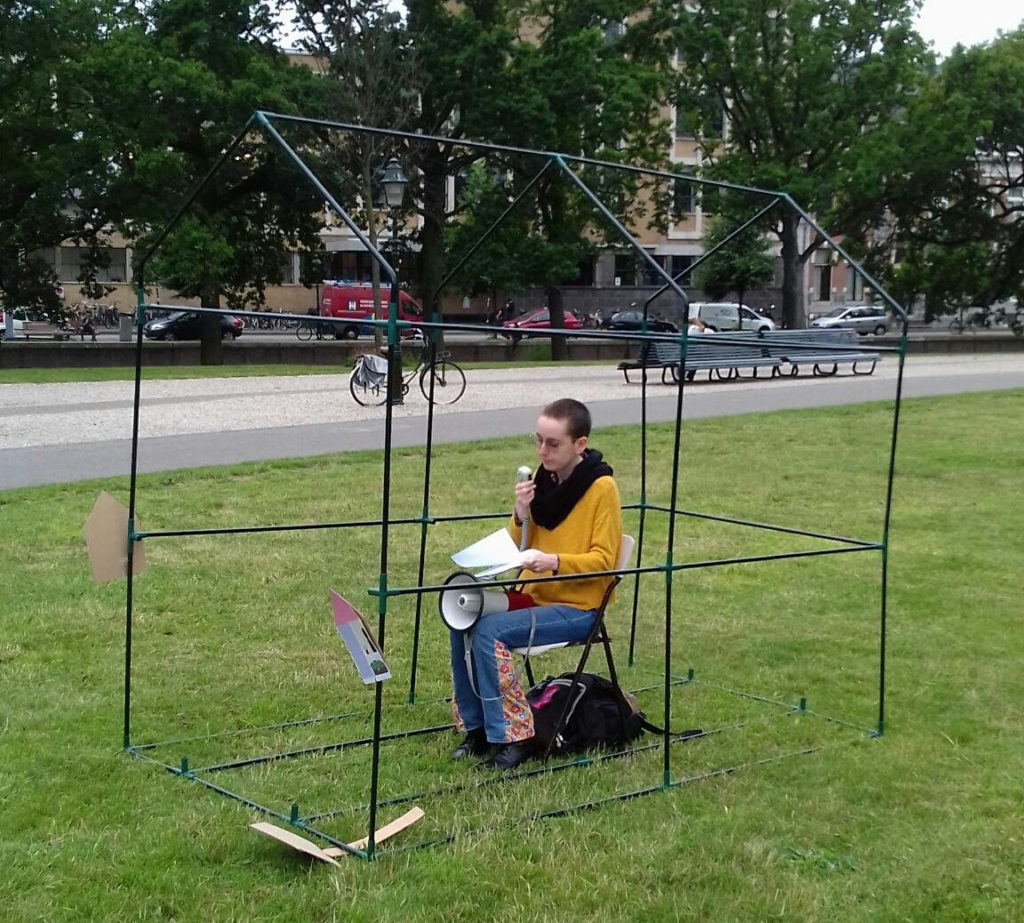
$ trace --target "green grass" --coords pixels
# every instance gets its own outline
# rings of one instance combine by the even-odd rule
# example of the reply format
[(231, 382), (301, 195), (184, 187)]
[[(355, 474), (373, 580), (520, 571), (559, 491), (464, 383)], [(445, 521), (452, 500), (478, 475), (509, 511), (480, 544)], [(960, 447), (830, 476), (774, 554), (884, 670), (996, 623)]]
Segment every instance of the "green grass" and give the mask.
[[(509, 785), (450, 790), (480, 776), (446, 760), (451, 734), (412, 738), (382, 746), (381, 797), (448, 788), (423, 802), (428, 816), (370, 864), (346, 859), (339, 871), (313, 865), (247, 830), (250, 810), (120, 752), (124, 585), (91, 583), (80, 528), (101, 486), (126, 500), (125, 479), (0, 493), (0, 625), (0, 900), (4, 920), (467, 920), (500, 916), (513, 920), (1012, 920), (1018, 918), (1024, 831), (1020, 788), (1022, 713), (1019, 565), (1024, 391), (907, 401), (900, 441), (890, 557), (888, 722), (882, 739), (724, 691), (744, 690), (871, 727), (877, 709), (878, 552), (687, 570), (672, 582), (673, 672), (695, 668), (697, 681), (674, 692), (673, 725), (733, 729), (672, 749), (676, 781), (806, 747), (817, 751), (560, 819), (509, 824), (508, 819), (660, 783), (661, 755), (648, 753)], [(246, 733), (160, 747), (156, 756), (193, 765), (358, 736), (368, 729), (373, 694), (361, 686), (331, 627), (325, 589), (333, 585), (373, 618), (379, 547), (374, 529), (146, 539), (149, 571), (136, 581), (134, 741), (159, 741), (230, 729)], [(890, 407), (860, 406), (695, 421), (686, 427), (679, 507), (875, 541), (881, 536)], [(146, 530), (373, 518), (379, 513), (381, 462), (375, 452), (146, 476), (140, 482), (139, 519)], [(364, 834), (368, 755), (358, 748), (216, 775), (216, 782), (284, 810), (342, 810), (323, 829), (346, 840)], [(387, 623), (386, 731), (447, 721), (445, 642), (430, 598), (425, 600), (417, 705), (406, 703), (414, 609), (410, 596), (392, 600)], [(433, 460), (433, 514), (505, 509), (511, 473), (529, 451), (523, 439), (440, 447)], [(827, 542), (684, 517), (678, 520), (676, 561), (689, 562), (821, 547)], [(626, 582), (609, 615), (618, 658), (630, 687), (658, 682), (662, 663), (665, 585), (653, 576), (640, 584), (638, 664), (625, 669), (631, 584)], [(627, 502), (638, 495), (638, 433), (623, 427), (597, 433)], [(428, 532), (426, 579), (437, 581), (453, 569), (446, 556), (490, 527), (478, 523), (436, 523)], [(395, 456), (393, 516), (416, 516), (421, 506), (421, 453), (403, 448)], [(391, 529), (390, 585), (414, 585), (418, 527)], [(667, 502), (671, 431), (657, 426), (651, 433), (650, 502)], [(666, 518), (649, 513), (645, 562), (664, 555)], [(250, 730), (283, 720), (351, 713), (349, 718), (281, 731)], [(482, 827), (451, 845), (409, 852), (402, 845)], [(663, 703), (658, 689), (640, 693), (641, 705), (658, 721)], [(382, 823), (406, 808), (381, 808)]]

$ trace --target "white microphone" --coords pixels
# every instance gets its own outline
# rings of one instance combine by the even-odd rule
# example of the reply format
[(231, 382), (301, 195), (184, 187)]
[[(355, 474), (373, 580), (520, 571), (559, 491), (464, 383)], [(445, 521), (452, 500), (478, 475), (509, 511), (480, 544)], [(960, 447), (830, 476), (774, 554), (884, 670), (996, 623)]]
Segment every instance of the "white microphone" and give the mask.
[[(524, 483), (532, 478), (532, 469), (528, 466), (523, 465), (518, 468), (516, 474), (516, 483)], [(521, 536), (519, 546), (519, 551), (525, 551), (527, 547), (527, 531), (528, 513), (522, 520)]]

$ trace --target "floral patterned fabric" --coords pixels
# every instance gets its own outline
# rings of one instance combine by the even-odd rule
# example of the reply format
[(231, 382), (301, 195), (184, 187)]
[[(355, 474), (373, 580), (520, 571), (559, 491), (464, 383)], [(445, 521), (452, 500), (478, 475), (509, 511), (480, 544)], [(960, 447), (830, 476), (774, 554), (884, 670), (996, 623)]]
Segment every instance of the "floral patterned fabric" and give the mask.
[(494, 654), (498, 669), (498, 687), (502, 702), (503, 715), (505, 726), (505, 744), (528, 739), (534, 736), (534, 728), (532, 711), (515, 669), (511, 652), (505, 644), (495, 641), (494, 646)]

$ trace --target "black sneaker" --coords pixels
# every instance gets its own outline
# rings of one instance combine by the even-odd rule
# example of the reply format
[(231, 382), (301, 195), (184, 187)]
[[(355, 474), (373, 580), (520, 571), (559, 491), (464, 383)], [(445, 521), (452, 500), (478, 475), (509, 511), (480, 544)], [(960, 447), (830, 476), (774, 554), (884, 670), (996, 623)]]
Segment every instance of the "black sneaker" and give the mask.
[(459, 745), (451, 754), (451, 759), (460, 760), (472, 756), (481, 756), (487, 753), (489, 747), (483, 727), (468, 731)]
[(531, 738), (526, 740), (499, 745), (488, 759), (480, 764), (480, 768), (494, 768), (505, 771), (513, 769), (535, 754), (535, 740)]

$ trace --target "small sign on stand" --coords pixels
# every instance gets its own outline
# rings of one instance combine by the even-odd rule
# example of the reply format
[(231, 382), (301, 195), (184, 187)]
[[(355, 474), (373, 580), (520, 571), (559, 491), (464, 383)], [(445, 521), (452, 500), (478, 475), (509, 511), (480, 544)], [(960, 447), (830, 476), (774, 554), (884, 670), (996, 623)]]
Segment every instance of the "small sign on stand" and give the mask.
[(370, 684), (391, 678), (391, 674), (380, 649), (359, 612), (335, 590), (331, 589), (330, 596), (335, 628), (344, 642), (364, 684)]

